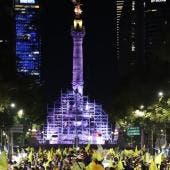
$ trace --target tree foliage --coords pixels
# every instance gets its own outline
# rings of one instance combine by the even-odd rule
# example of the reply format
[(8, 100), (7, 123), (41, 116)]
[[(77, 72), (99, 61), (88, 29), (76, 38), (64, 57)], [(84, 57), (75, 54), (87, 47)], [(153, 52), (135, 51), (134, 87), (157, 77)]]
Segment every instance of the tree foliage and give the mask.
[[(23, 108), (24, 114), (23, 116), (25, 120), (26, 121), (30, 123), (41, 123), (44, 121), (46, 109), (45, 107), (46, 105), (43, 86), (38, 84), (33, 80), (28, 78), (20, 78), (13, 81), (2, 81), (0, 84), (0, 120), (1, 124), (4, 119), (5, 119), (6, 124), (11, 125), (13, 124), (14, 117), (18, 116), (17, 115), (17, 111)], [(15, 103), (16, 107), (12, 109), (10, 106), (11, 103)], [(7, 118), (5, 117), (10, 117), (9, 122)]]

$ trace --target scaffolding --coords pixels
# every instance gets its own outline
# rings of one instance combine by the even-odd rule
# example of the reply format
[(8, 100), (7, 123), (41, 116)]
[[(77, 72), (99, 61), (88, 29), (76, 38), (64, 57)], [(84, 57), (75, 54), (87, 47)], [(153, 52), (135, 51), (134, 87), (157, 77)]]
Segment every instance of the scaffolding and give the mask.
[(84, 85), (83, 76), (83, 50), (82, 46), (83, 42), (83, 39), (85, 35), (85, 29), (82, 23), (81, 15), (81, 11), (79, 2), (75, 2), (75, 11), (74, 26), (71, 30), (71, 35), (73, 39), (73, 68), (72, 91), (67, 91), (66, 93), (62, 93), (58, 101), (56, 101), (52, 107), (48, 107), (48, 113), (47, 120), (44, 131), (44, 141), (48, 141), (50, 145), (51, 144), (87, 144), (90, 140), (91, 144), (104, 144), (107, 142), (112, 141), (112, 133), (111, 129), (109, 125), (108, 116), (103, 110), (101, 105), (95, 103), (95, 101), (91, 102), (88, 97), (83, 95), (83, 83)]
[(78, 93), (74, 91), (69, 91), (65, 93), (61, 93), (61, 97), (60, 97), (59, 101), (55, 102), (53, 107), (48, 107), (47, 123), (44, 130), (44, 140), (49, 142), (49, 144), (72, 144), (76, 143), (81, 144), (87, 144), (90, 140), (92, 144), (103, 144), (107, 141), (111, 141), (111, 129), (109, 126), (108, 116), (103, 110), (101, 105), (89, 101), (88, 96), (82, 96)]

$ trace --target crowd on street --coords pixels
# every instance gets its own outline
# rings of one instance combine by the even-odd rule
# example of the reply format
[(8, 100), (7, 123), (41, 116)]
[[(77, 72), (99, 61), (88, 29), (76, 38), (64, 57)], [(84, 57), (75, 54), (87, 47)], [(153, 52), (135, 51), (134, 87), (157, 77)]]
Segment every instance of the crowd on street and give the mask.
[(36, 148), (31, 147), (25, 148), (18, 148), (18, 151), (13, 156), (11, 160), (7, 158), (7, 154), (4, 152), (1, 153), (0, 158), (0, 170), (170, 170), (170, 158), (162, 152), (158, 151), (152, 156), (144, 147), (141, 149), (136, 148), (130, 149), (119, 150), (119, 148), (115, 148), (105, 149), (100, 145), (95, 149), (88, 144), (86, 147), (77, 147), (55, 148), (52, 147), (47, 149), (42, 147)]

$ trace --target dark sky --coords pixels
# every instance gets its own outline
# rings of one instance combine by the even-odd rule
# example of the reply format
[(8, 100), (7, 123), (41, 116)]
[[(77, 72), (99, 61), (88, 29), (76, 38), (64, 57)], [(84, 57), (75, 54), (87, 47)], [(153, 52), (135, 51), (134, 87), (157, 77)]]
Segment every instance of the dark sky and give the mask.
[[(113, 31), (112, 16), (112, 0), (107, 0), (107, 3), (103, 1), (95, 0), (85, 0), (83, 7), (84, 12), (83, 13), (84, 21), (86, 29), (86, 35), (84, 41), (84, 78), (85, 86), (84, 84), (85, 94), (98, 101), (105, 104), (109, 99), (112, 95), (113, 88), (115, 84), (115, 65), (112, 46), (113, 44), (113, 36), (112, 29)], [(71, 89), (72, 71), (72, 40), (70, 34), (70, 30), (73, 19), (73, 7), (72, 3), (68, 0), (45, 0), (42, 4), (42, 30), (43, 36), (42, 41), (43, 47), (43, 51), (44, 59), (43, 57), (44, 76), (45, 82), (47, 89), (49, 100), (56, 98), (60, 93), (61, 88), (64, 92), (67, 89)]]

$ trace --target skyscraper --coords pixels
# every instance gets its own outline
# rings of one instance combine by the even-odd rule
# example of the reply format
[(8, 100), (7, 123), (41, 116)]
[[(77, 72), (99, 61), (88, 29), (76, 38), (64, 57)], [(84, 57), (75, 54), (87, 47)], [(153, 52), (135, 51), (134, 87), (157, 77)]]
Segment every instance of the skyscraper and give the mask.
[(21, 74), (35, 78), (36, 82), (40, 82), (40, 74), (41, 54), (41, 40), (39, 30), (38, 20), (39, 14), (39, 5), (37, 0), (15, 0), (15, 12), (16, 32), (16, 61), (17, 71), (20, 75)]
[(145, 46), (145, 50), (146, 58), (149, 60), (155, 57), (156, 55), (156, 51), (161, 47), (167, 44), (166, 39), (167, 38), (165, 34), (169, 32), (170, 24), (170, 2), (167, 0), (146, 0), (145, 5)]
[(147, 64), (154, 56), (156, 51), (164, 44), (166, 44), (165, 37), (163, 37), (163, 32), (168, 32), (170, 16), (170, 6), (168, 1), (164, 0), (126, 0), (128, 1), (121, 0), (117, 0), (113, 2), (114, 11), (113, 12), (114, 15), (113, 20), (114, 27), (113, 38), (113, 42), (114, 56), (117, 56), (118, 65), (119, 71), (121, 76), (126, 76), (130, 72), (135, 72), (137, 71), (142, 72)]
[(135, 61), (134, 56), (135, 50), (135, 20), (134, 16), (135, 12), (135, 5), (134, 1), (130, 0), (124, 1), (126, 0), (117, 0), (113, 2), (114, 11), (113, 9), (113, 26), (114, 30), (113, 35), (113, 42), (114, 56), (118, 57), (117, 58), (118, 67), (119, 71), (120, 77), (124, 76), (130, 71), (131, 67), (132, 66), (133, 66)]
[(13, 47), (14, 42), (13, 21), (13, 5), (12, 0), (1, 0), (0, 3), (0, 19), (1, 23), (0, 30), (0, 81), (3, 80), (8, 81), (14, 78), (15, 76), (15, 50), (14, 45)]
[(113, 10), (113, 14), (114, 18), (113, 16), (114, 28), (114, 39), (113, 44), (114, 42), (114, 48), (115, 54), (118, 60), (120, 57), (120, 45), (119, 47), (120, 43), (120, 24), (122, 13), (122, 12), (124, 5), (124, 0), (117, 0), (112, 3), (114, 3), (113, 8), (114, 8)]

